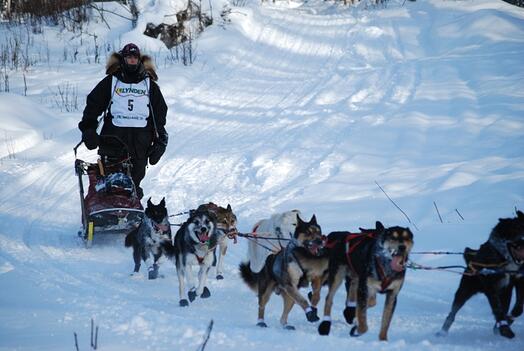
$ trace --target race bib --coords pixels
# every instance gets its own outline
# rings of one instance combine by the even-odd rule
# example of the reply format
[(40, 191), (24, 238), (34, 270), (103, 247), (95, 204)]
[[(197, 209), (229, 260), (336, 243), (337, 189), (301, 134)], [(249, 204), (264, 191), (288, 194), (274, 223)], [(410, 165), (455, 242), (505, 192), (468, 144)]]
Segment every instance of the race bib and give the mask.
[(113, 117), (112, 120), (113, 125), (120, 127), (131, 127), (142, 128), (147, 125), (147, 119), (149, 116), (149, 77), (140, 82), (135, 84), (123, 83), (113, 76), (112, 81), (112, 95), (110, 112)]

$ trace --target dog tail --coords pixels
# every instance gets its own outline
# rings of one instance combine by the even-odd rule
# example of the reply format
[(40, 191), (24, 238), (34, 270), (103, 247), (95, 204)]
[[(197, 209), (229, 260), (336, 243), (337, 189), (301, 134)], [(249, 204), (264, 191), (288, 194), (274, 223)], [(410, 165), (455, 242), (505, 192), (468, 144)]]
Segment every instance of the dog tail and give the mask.
[(254, 272), (251, 270), (249, 261), (247, 262), (242, 262), (239, 266), (240, 274), (245, 283), (249, 286), (249, 288), (255, 291), (255, 293), (258, 289), (258, 274)]
[(136, 242), (136, 233), (137, 229), (135, 229), (130, 232), (130, 233), (126, 235), (125, 240), (125, 247), (129, 247), (133, 246)]

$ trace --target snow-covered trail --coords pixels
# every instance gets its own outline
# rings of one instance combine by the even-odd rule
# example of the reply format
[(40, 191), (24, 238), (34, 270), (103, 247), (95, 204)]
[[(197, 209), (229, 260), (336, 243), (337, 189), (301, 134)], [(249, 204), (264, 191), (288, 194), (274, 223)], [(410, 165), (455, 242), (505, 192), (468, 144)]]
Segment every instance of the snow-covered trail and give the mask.
[[(523, 206), (524, 174), (523, 148), (524, 72), (519, 66), (524, 55), (524, 11), (496, 1), (481, 1), (464, 6), (461, 2), (434, 1), (410, 3), (381, 10), (357, 10), (318, 0), (303, 3), (283, 2), (234, 8), (229, 26), (209, 28), (198, 41), (198, 60), (190, 68), (160, 68), (160, 85), (171, 109), (168, 128), (172, 137), (164, 160), (149, 170), (144, 184), (146, 192), (157, 200), (165, 196), (172, 213), (206, 202), (231, 203), (240, 220), (240, 229), (246, 231), (258, 220), (276, 211), (298, 208), (308, 217), (315, 212), (325, 232), (369, 226), (379, 219), (387, 225), (408, 224), (374, 184), (377, 180), (411, 217), (420, 230), (415, 231), (416, 249), (457, 250), (483, 242), (498, 217), (511, 215), (512, 206)], [(446, 339), (433, 336), (446, 316), (460, 276), (444, 272), (409, 272), (391, 327), (389, 344), (377, 342), (383, 298), (379, 298), (379, 307), (370, 311), (370, 332), (361, 338), (350, 338), (341, 314), (343, 293), (337, 295), (331, 336), (321, 338), (297, 307), (289, 319), (298, 329), (294, 332), (284, 331), (277, 325), (282, 302), (274, 295), (268, 306), (266, 331), (255, 327), (257, 306), (256, 297), (241, 281), (235, 272), (246, 251), (245, 241), (231, 247), (226, 258), (226, 280), (210, 282), (211, 299), (195, 301), (188, 309), (178, 307), (177, 282), (173, 264), (165, 261), (160, 269), (165, 278), (149, 282), (144, 275), (131, 277), (132, 262), (131, 251), (118, 246), (100, 246), (86, 251), (75, 238), (80, 216), (71, 148), (80, 134), (72, 129), (79, 117), (68, 114), (66, 126), (50, 140), (42, 140), (20, 154), (18, 160), (0, 162), (0, 284), (4, 287), (0, 293), (0, 350), (71, 350), (74, 330), (79, 334), (82, 349), (86, 349), (91, 316), (101, 327), (101, 350), (150, 350), (196, 349), (209, 319), (215, 319), (215, 328), (207, 349), (284, 350), (354, 349), (399, 350), (517, 350), (524, 345), (523, 320), (514, 323), (517, 339), (509, 341), (493, 337), (491, 313), (483, 296), (475, 298), (464, 307)], [(420, 257), (412, 258), (424, 264), (462, 263), (455, 257)], [(87, 94), (94, 76), (89, 67), (80, 94)], [(445, 223), (438, 223), (433, 202), (438, 202)], [(457, 217), (456, 208), (465, 216), (466, 222)], [(484, 30), (486, 23), (493, 23), (493, 30)]]

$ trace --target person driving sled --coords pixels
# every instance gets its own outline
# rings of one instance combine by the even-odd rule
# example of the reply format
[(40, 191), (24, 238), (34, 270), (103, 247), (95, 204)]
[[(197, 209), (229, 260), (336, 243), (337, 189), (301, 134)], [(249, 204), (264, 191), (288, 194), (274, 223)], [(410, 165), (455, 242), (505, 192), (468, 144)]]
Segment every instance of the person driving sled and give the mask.
[(147, 163), (154, 165), (158, 162), (165, 151), (168, 141), (168, 134), (165, 128), (167, 108), (164, 98), (156, 82), (157, 76), (151, 58), (145, 55), (141, 55), (139, 49), (135, 44), (129, 43), (119, 52), (111, 54), (106, 66), (106, 77), (97, 84), (87, 97), (82, 119), (79, 123), (79, 128), (82, 133), (82, 140), (88, 149), (92, 150), (98, 148), (98, 155), (116, 158), (122, 156), (122, 145), (112, 138), (104, 138), (97, 135), (98, 117), (104, 112), (101, 136), (110, 135), (118, 137), (127, 145), (132, 165), (131, 176), (136, 187), (139, 199), (143, 198), (143, 191), (140, 184), (145, 175)]

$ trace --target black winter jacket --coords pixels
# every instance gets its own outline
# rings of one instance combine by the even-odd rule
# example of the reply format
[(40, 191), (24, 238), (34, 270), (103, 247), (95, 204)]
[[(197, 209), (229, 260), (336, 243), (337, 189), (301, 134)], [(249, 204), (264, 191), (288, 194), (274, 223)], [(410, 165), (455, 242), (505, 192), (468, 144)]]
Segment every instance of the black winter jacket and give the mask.
[[(96, 130), (99, 116), (106, 111), (100, 136), (113, 135), (118, 137), (127, 144), (130, 156), (136, 159), (146, 159), (153, 143), (159, 143), (167, 145), (168, 134), (165, 128), (167, 111), (168, 109), (162, 94), (156, 82), (157, 76), (150, 58), (146, 56), (142, 56), (139, 67), (136, 72), (130, 73), (125, 69), (121, 55), (115, 52), (109, 60), (106, 69), (107, 76), (91, 91), (87, 97), (86, 106), (83, 112), (83, 117), (78, 127), (83, 132), (90, 129)], [(110, 104), (112, 92), (112, 76), (125, 83), (137, 83), (148, 77), (150, 78), (150, 112), (147, 124), (145, 128), (119, 127), (113, 125)], [(102, 155), (121, 153), (122, 147), (110, 139), (101, 138), (100, 147), (98, 153)], [(155, 123), (157, 134), (155, 136)]]

